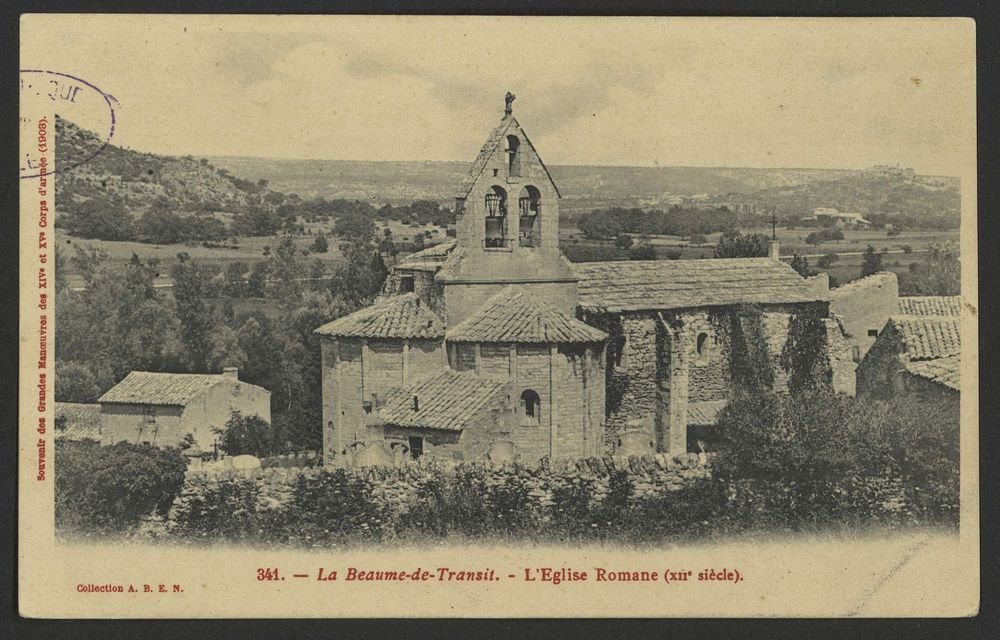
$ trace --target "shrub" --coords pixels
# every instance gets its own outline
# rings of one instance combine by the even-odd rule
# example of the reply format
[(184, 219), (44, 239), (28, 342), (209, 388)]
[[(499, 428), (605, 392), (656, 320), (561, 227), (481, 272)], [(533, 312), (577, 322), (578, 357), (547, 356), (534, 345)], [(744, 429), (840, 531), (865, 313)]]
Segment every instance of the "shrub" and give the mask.
[(55, 442), (55, 516), (57, 528), (65, 532), (94, 533), (121, 531), (137, 523), (142, 516), (166, 512), (183, 485), (187, 462), (178, 449), (159, 449), (146, 445), (136, 445), (125, 442), (103, 447), (95, 442), (60, 439)]
[(232, 478), (221, 478), (213, 482), (207, 482), (203, 479), (195, 483), (192, 492), (178, 509), (175, 515), (178, 526), (176, 533), (189, 538), (225, 539), (231, 541), (255, 538), (264, 528), (259, 521), (256, 505), (260, 488), (253, 479), (236, 477)]
[(281, 516), (280, 527), (275, 527), (273, 533), (281, 539), (310, 546), (349, 540), (379, 540), (385, 535), (388, 523), (386, 511), (380, 502), (374, 498), (372, 485), (366, 478), (341, 470), (323, 471), (314, 474), (303, 473), (298, 476), (293, 492), (291, 502)]
[(244, 416), (238, 411), (233, 411), (224, 428), (213, 429), (220, 435), (219, 445), (230, 456), (249, 454), (261, 458), (273, 453), (274, 445), (274, 432), (270, 425), (257, 415)]

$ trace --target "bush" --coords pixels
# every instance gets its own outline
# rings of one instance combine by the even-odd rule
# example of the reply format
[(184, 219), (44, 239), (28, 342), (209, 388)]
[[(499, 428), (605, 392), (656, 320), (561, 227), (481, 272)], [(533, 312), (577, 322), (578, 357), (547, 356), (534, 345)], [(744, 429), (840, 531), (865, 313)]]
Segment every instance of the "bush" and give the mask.
[(203, 478), (195, 482), (195, 489), (179, 508), (176, 515), (177, 529), (176, 533), (189, 538), (223, 539), (232, 541), (254, 539), (270, 530), (261, 523), (256, 507), (260, 488), (254, 480), (246, 478), (222, 478), (214, 482), (206, 482)]
[(155, 513), (164, 514), (179, 493), (183, 484), (187, 462), (178, 449), (159, 449), (146, 445), (135, 445), (125, 442), (103, 447), (97, 442), (60, 439), (55, 443), (55, 513), (56, 527), (63, 532), (91, 534), (122, 531), (136, 524), (140, 518)]
[(387, 514), (381, 503), (374, 498), (372, 485), (365, 478), (342, 470), (324, 471), (314, 474), (300, 474), (295, 485), (291, 503), (281, 517), (281, 525), (272, 532), (283, 540), (311, 546), (348, 540), (380, 540), (387, 532)]
[(247, 454), (262, 458), (274, 452), (274, 431), (268, 423), (256, 415), (244, 416), (238, 411), (233, 411), (224, 428), (215, 428), (214, 431), (220, 435), (219, 445), (226, 454), (231, 456)]

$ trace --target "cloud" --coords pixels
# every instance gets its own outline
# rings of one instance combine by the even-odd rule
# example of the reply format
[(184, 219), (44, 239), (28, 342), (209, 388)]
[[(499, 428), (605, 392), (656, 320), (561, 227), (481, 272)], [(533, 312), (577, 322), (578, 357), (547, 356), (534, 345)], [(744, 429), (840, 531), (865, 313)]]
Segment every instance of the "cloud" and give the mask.
[(929, 172), (955, 171), (968, 149), (957, 143), (974, 123), (972, 48), (954, 21), (780, 20), (358, 16), (123, 16), (39, 16), (60, 47), (38, 47), (28, 52), (24, 62), (79, 75), (112, 92), (122, 102), (119, 141), (134, 148), (175, 154), (250, 155), (309, 158), (471, 160), (501, 114), (506, 90), (516, 93), (515, 113), (549, 164), (637, 164), (854, 167), (896, 161)]

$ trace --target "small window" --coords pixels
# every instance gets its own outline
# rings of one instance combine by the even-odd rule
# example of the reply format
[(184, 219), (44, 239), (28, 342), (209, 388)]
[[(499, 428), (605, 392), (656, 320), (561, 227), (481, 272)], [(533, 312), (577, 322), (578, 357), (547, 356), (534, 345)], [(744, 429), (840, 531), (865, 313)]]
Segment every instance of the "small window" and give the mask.
[(492, 171), (492, 175), (495, 177), (499, 176), (498, 175), (498, 170), (499, 169), (495, 168)]
[(508, 135), (506, 139), (506, 150), (508, 161), (508, 172), (510, 176), (520, 176), (520, 156), (518, 152), (520, 144), (519, 138), (515, 135)]
[(858, 363), (861, 361), (860, 346), (856, 345), (852, 345), (852, 355), (854, 363)]
[(155, 411), (155, 407), (145, 407), (144, 422), (147, 424), (155, 424), (156, 420)]
[(409, 451), (411, 458), (415, 460), (422, 456), (424, 451), (424, 439), (421, 437), (414, 437), (410, 436), (408, 440)]
[(521, 395), (521, 407), (523, 417), (528, 421), (536, 423), (540, 421), (541, 403), (538, 393), (530, 389), (525, 389)]
[(365, 414), (371, 414), (372, 412), (373, 407), (373, 403), (370, 401), (363, 401), (362, 403), (362, 407)]
[(400, 293), (406, 293), (413, 292), (415, 288), (415, 281), (413, 275), (405, 275), (400, 277)]
[(867, 333), (868, 337), (877, 338), (878, 336), (878, 330), (876, 329), (869, 329)]
[(703, 360), (707, 359), (708, 353), (708, 334), (704, 332), (697, 334), (696, 343), (696, 350), (699, 360)]

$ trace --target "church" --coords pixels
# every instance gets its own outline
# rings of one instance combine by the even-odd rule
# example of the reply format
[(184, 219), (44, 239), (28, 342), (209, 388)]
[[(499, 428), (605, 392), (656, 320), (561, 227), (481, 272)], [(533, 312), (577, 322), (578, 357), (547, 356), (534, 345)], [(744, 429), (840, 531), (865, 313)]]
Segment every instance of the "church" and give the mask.
[[(777, 247), (765, 258), (570, 263), (559, 249), (559, 188), (524, 129), (512, 113), (513, 95), (508, 92), (503, 116), (486, 140), (456, 194), (456, 239), (408, 256), (395, 265), (374, 305), (316, 328), (322, 348), (323, 441), (324, 465), (387, 464), (423, 457), (460, 461), (486, 459), (534, 464), (541, 460), (661, 452), (675, 455), (697, 450), (709, 439), (716, 418), (749, 363), (777, 390), (786, 389), (796, 376), (814, 376), (844, 393), (854, 393), (854, 362), (840, 322), (830, 313), (828, 295), (777, 259)], [(806, 334), (813, 348), (804, 367), (793, 363)]]

